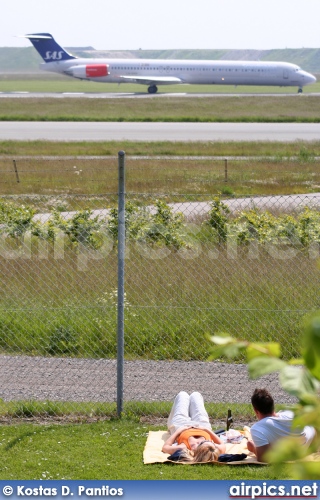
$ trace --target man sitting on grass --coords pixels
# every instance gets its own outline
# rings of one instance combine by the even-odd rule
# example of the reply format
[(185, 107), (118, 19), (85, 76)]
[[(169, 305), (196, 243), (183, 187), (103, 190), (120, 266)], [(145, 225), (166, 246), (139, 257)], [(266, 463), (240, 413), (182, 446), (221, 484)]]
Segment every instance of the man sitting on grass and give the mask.
[(247, 446), (248, 450), (256, 455), (258, 461), (263, 461), (263, 456), (270, 448), (273, 443), (281, 438), (288, 436), (300, 436), (302, 444), (308, 446), (310, 445), (315, 436), (315, 429), (310, 426), (304, 427), (302, 431), (297, 429), (292, 429), (292, 423), (294, 415), (292, 411), (288, 410), (275, 412), (273, 396), (265, 389), (255, 389), (251, 398), (251, 402), (258, 421), (251, 428), (251, 432), (252, 440), (248, 440)]

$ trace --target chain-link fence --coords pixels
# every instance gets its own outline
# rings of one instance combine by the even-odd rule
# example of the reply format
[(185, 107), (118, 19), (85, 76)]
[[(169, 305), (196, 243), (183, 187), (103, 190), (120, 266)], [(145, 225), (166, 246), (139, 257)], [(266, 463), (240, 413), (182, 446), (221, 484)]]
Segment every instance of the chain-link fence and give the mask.
[[(123, 388), (124, 411), (140, 416), (165, 415), (175, 394), (181, 389), (202, 391), (206, 401), (226, 404), (219, 407), (222, 414), (232, 402), (240, 415), (249, 402), (251, 393), (257, 382), (249, 380), (242, 357), (230, 364), (225, 358), (214, 362), (208, 360), (213, 346), (209, 338), (213, 333), (221, 332), (252, 341), (280, 341), (284, 358), (299, 357), (301, 326), (304, 315), (319, 308), (319, 290), (320, 196), (315, 194), (234, 198), (199, 194), (151, 193), (143, 195), (128, 192), (126, 196), (125, 224), (126, 228), (124, 320), (124, 357)], [(44, 194), (2, 196), (0, 202), (0, 272), (1, 294), (0, 323), (0, 412), (3, 417), (20, 416), (109, 416), (116, 413), (117, 385), (118, 195), (114, 192), (106, 195)], [(273, 392), (277, 403), (292, 401), (279, 389), (276, 373), (259, 381)]]

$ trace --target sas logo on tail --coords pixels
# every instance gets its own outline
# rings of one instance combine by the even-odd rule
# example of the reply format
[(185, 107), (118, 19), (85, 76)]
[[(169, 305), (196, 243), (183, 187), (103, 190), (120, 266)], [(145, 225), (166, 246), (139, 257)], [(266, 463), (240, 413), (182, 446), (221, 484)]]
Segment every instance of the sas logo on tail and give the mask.
[(44, 59), (47, 60), (60, 60), (62, 59), (63, 51), (47, 51)]

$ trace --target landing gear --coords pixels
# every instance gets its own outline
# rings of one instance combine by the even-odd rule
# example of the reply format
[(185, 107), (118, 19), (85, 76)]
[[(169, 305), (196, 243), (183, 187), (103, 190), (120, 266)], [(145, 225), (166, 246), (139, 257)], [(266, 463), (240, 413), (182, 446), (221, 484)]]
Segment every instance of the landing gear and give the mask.
[(148, 88), (148, 93), (153, 94), (155, 94), (156, 93), (158, 89), (156, 85), (150, 85)]
[(300, 87), (298, 90), (298, 93), (302, 93), (303, 91), (304, 90)]

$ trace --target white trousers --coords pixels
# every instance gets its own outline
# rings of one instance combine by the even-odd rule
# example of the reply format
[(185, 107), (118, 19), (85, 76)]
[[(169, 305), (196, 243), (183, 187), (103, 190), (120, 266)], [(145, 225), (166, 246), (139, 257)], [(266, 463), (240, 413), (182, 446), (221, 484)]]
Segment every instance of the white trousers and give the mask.
[(187, 425), (198, 428), (208, 429), (212, 429), (207, 411), (204, 406), (204, 401), (202, 395), (198, 392), (194, 392), (190, 395), (184, 391), (181, 391), (175, 398), (168, 420), (167, 424), (170, 434), (173, 434), (177, 428)]

